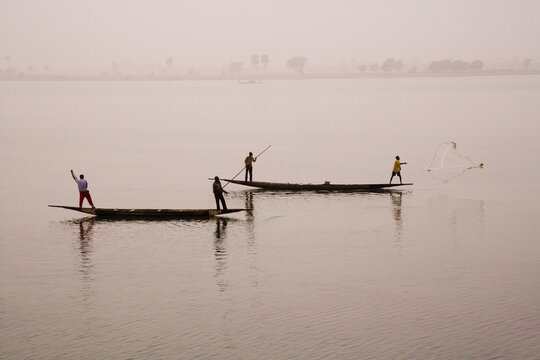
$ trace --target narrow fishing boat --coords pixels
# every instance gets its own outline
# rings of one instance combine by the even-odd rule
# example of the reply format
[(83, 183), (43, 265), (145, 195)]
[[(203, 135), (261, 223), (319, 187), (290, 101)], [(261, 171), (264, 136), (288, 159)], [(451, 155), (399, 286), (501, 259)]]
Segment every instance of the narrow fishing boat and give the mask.
[(246, 209), (229, 209), (225, 210), (207, 209), (131, 209), (109, 208), (82, 208), (70, 206), (54, 205), (49, 205), (49, 207), (53, 207), (66, 209), (81, 212), (87, 214), (105, 218), (164, 218), (171, 219), (194, 218), (206, 218), (218, 215), (227, 214), (243, 211)]
[(319, 184), (287, 183), (265, 182), (221, 179), (224, 181), (239, 185), (249, 186), (261, 189), (270, 190), (306, 191), (375, 191), (393, 187), (409, 185), (414, 185), (411, 183), (397, 184), (332, 184), (329, 182)]

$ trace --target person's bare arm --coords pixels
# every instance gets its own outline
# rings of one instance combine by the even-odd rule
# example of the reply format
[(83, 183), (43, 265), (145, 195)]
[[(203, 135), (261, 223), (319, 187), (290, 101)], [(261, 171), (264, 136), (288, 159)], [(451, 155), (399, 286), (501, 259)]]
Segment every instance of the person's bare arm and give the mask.
[(73, 170), (69, 170), (71, 171), (71, 174), (74, 180), (76, 180), (77, 179), (75, 174), (74, 174)]

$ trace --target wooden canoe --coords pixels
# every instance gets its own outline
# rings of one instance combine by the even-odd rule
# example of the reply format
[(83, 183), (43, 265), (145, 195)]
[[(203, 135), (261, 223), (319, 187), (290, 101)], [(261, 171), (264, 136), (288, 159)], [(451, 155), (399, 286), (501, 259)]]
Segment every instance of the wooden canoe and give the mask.
[(164, 218), (171, 219), (194, 218), (206, 218), (218, 215), (243, 211), (246, 209), (229, 209), (225, 210), (207, 209), (131, 209), (109, 208), (82, 208), (70, 206), (53, 205), (49, 205), (49, 207), (54, 207), (77, 211), (87, 214), (107, 218)]
[(375, 191), (393, 187), (409, 185), (414, 185), (411, 183), (397, 184), (399, 183), (391, 184), (332, 184), (328, 182), (320, 184), (285, 183), (248, 181), (221, 179), (223, 181), (235, 184), (253, 187), (261, 189), (270, 190), (306, 191)]

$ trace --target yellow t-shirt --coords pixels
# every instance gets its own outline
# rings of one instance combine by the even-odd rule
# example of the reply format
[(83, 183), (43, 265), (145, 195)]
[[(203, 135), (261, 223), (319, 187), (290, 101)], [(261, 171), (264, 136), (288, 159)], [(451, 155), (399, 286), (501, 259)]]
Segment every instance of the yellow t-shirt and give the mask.
[(393, 170), (393, 172), (400, 172), (401, 168), (399, 159), (398, 161), (397, 159), (394, 163)]
[(246, 157), (245, 161), (245, 165), (248, 166), (252, 166), (253, 162), (257, 161), (256, 160), (253, 156), (250, 156)]

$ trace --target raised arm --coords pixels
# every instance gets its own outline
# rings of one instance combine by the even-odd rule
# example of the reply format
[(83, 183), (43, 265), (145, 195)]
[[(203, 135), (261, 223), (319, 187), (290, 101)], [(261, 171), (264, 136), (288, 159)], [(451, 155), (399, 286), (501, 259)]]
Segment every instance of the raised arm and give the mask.
[(77, 179), (75, 174), (74, 174), (73, 170), (69, 170), (71, 171), (71, 174), (74, 180), (76, 180)]

